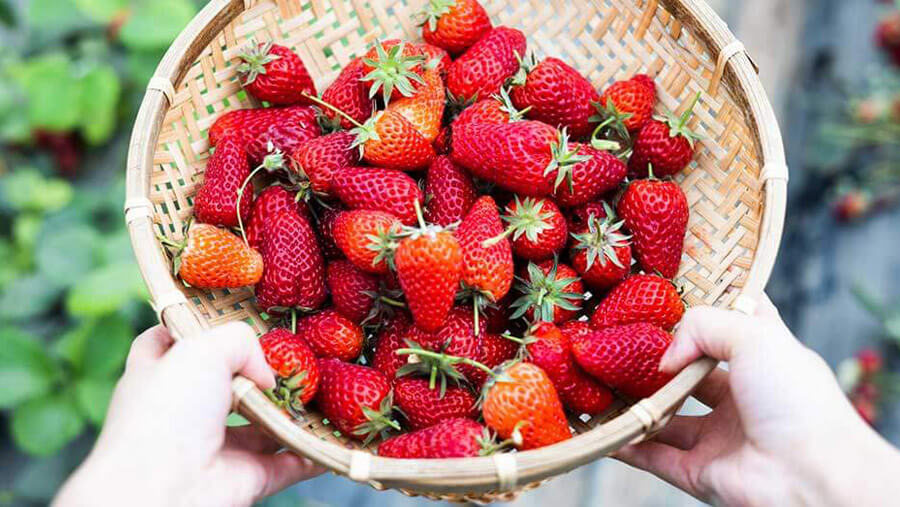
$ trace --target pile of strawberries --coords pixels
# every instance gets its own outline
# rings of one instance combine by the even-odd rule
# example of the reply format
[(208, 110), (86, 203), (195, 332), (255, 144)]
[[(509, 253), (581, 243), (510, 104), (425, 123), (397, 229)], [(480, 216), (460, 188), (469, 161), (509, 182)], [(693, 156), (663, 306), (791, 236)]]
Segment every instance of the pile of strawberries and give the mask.
[(366, 441), (409, 430), (380, 442), (379, 455), (404, 458), (438, 458), (482, 455), (507, 448), (533, 449), (571, 438), (567, 415), (601, 414), (617, 395), (631, 399), (649, 396), (670, 379), (657, 365), (685, 308), (671, 280), (678, 272), (689, 215), (688, 201), (677, 184), (667, 179), (691, 163), (696, 136), (685, 128), (692, 107), (680, 117), (653, 118), (657, 92), (652, 78), (642, 74), (598, 92), (584, 76), (560, 59), (528, 56), (525, 36), (518, 30), (493, 24), (476, 0), (431, 0), (424, 15), (423, 42), (383, 41), (349, 63), (320, 96), (301, 59), (285, 46), (254, 43), (239, 68), (245, 91), (268, 107), (232, 111), (220, 117), (208, 132), (214, 150), (194, 202), (195, 219), (182, 245), (169, 241), (180, 277), (192, 287), (212, 289), (254, 286), (257, 304), (274, 326), (260, 341), (279, 382), (270, 397), (296, 417), (313, 403), (341, 435)]

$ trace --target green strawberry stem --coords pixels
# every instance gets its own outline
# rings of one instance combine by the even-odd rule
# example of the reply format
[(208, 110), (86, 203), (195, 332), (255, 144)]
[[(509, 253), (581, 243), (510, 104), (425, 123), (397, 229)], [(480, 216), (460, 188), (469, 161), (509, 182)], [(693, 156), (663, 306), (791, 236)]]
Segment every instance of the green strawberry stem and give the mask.
[(678, 128), (679, 131), (682, 131), (693, 113), (693, 111), (701, 96), (702, 92), (698, 91), (694, 97), (690, 105), (681, 116), (679, 119)]
[(243, 182), (237, 193), (236, 212), (239, 230), (245, 244), (249, 245), (245, 230), (241, 213), (241, 201), (247, 186), (255, 175), (262, 170), (270, 172), (284, 168), (284, 158), (282, 152), (274, 148), (271, 142), (267, 145), (269, 153), (264, 159), (263, 163), (254, 169)]
[(317, 97), (306, 92), (303, 92), (302, 95), (313, 102), (332, 111), (336, 113), (358, 128), (364, 128), (364, 125), (360, 123), (352, 117), (346, 113), (335, 106)]
[[(485, 365), (477, 361), (467, 358), (439, 353), (419, 348), (402, 348), (395, 351), (396, 355), (412, 355), (429, 358), (451, 365), (464, 364), (477, 368), (485, 372), (492, 377), (496, 376), (492, 369)], [(437, 368), (432, 368), (433, 373)]]
[(489, 248), (504, 240), (505, 239), (514, 232), (516, 228), (513, 226), (509, 226), (500, 234), (492, 238), (487, 239), (482, 242), (482, 246), (485, 248)]
[(291, 310), (291, 328), (292, 334), (296, 335), (297, 331), (297, 310), (293, 308)]

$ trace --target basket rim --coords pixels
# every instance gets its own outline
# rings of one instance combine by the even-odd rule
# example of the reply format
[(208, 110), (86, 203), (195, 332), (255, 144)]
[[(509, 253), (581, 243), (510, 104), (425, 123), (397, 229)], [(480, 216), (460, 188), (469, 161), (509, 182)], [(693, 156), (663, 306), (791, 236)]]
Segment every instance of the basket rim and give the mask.
[[(255, 424), (259, 424), (283, 445), (338, 473), (372, 485), (425, 492), (464, 494), (512, 490), (568, 471), (599, 458), (619, 447), (642, 439), (658, 431), (718, 362), (704, 357), (683, 370), (663, 388), (611, 420), (573, 438), (548, 447), (505, 455), (512, 456), (512, 477), (491, 457), (433, 460), (404, 460), (380, 457), (325, 441), (294, 423), (246, 378), (234, 378), (234, 408)], [(154, 73), (135, 120), (127, 159), (125, 217), (135, 255), (159, 318), (177, 340), (201, 333), (208, 325), (188, 305), (157, 243), (152, 221), (153, 209), (149, 200), (150, 176), (162, 123), (174, 93), (173, 83), (178, 85), (199, 54), (227, 24), (253, 5), (256, 0), (212, 0), (202, 9), (172, 43)], [(779, 247), (785, 216), (788, 172), (780, 129), (751, 59), (724, 22), (703, 0), (634, 0), (644, 5), (648, 25), (660, 2), (706, 45), (711, 55), (719, 55), (715, 79), (726, 81), (748, 116), (761, 150), (763, 168), (760, 178), (765, 196), (758, 242), (747, 279), (732, 307), (751, 314), (772, 272)], [(603, 0), (587, 0), (600, 5)]]

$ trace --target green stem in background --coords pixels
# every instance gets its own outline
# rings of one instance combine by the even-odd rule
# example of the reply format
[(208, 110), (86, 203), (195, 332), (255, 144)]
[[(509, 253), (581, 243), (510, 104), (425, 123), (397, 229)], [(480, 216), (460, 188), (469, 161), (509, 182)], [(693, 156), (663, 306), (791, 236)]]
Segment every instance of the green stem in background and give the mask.
[(349, 115), (335, 106), (313, 95), (304, 92), (302, 95), (313, 102), (332, 111), (336, 113), (358, 128), (364, 128), (363, 124), (360, 123)]

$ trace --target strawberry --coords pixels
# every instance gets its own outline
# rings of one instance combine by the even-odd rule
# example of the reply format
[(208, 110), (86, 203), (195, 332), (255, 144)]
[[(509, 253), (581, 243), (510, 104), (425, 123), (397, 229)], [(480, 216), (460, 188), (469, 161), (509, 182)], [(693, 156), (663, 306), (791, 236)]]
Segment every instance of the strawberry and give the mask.
[(514, 200), (507, 204), (503, 218), (508, 225), (504, 234), (512, 237), (512, 245), (513, 253), (518, 257), (533, 261), (540, 261), (552, 258), (555, 254), (564, 248), (568, 239), (568, 230), (565, 218), (558, 207), (552, 200), (528, 198), (520, 200), (517, 195)]
[(591, 118), (594, 112), (592, 104), (601, 98), (590, 82), (576, 70), (561, 60), (551, 57), (537, 63), (532, 55), (527, 58), (523, 58), (519, 71), (511, 80), (511, 97), (514, 105), (520, 109), (530, 108), (527, 114), (529, 119), (537, 120), (561, 128), (566, 128), (573, 137), (581, 138), (591, 133), (592, 129)]
[(466, 168), (475, 176), (493, 183), (504, 189), (526, 196), (544, 196), (552, 194), (554, 177), (552, 163), (554, 159), (551, 150), (551, 144), (555, 142), (558, 136), (556, 130), (545, 124), (533, 121), (523, 121), (507, 124), (466, 124), (452, 128), (452, 158), (455, 163)]
[(461, 281), (465, 291), (472, 294), (474, 301), (473, 307), (475, 312), (475, 331), (477, 335), (480, 330), (478, 314), (487, 306), (502, 299), (509, 291), (514, 277), (514, 266), (511, 245), (505, 237), (495, 243), (487, 241), (505, 232), (495, 201), (489, 196), (482, 196), (473, 206), (461, 223), (455, 234), (462, 252), (462, 274)]
[(443, 125), (440, 130), (432, 145), (434, 150), (437, 155), (445, 155), (449, 154), (451, 146), (451, 138), (449, 126)]
[(313, 399), (318, 389), (319, 379), (319, 368), (314, 354), (302, 337), (285, 328), (273, 328), (261, 337), (259, 341), (267, 362), (277, 376), (277, 385), (273, 393), (276, 400), (293, 410), (299, 411)]
[(569, 144), (565, 129), (560, 134), (557, 142), (551, 146), (554, 159), (550, 171), (556, 170), (556, 178), (554, 184), (554, 193), (557, 203), (563, 207), (572, 207), (587, 204), (607, 192), (616, 188), (625, 180), (627, 169), (623, 162), (607, 151), (597, 149), (588, 144), (574, 143)]
[(267, 225), (264, 235), (264, 261), (265, 267), (262, 278), (256, 288), (256, 294), (258, 305), (263, 311), (270, 312), (285, 308), (302, 308), (311, 309), (318, 308), (325, 300), (327, 296), (324, 277), (324, 263), (314, 230), (308, 220), (295, 211), (282, 211), (271, 218)]
[(446, 419), (436, 425), (393, 437), (381, 443), (378, 448), (379, 456), (391, 458), (410, 459), (433, 459), (475, 457), (483, 454), (486, 429), (478, 422), (465, 418)]
[(670, 332), (681, 319), (685, 310), (685, 306), (672, 282), (657, 275), (632, 275), (612, 290), (602, 301), (591, 317), (591, 326), (596, 329), (642, 322), (650, 323)]
[(611, 327), (575, 339), (572, 343), (572, 351), (577, 362), (585, 371), (605, 384), (633, 398), (649, 397), (673, 377), (659, 371), (659, 363), (662, 356), (672, 341), (671, 335), (660, 328), (648, 323), (638, 323)]
[(350, 132), (357, 136), (353, 146), (360, 146), (363, 160), (372, 165), (404, 170), (417, 170), (428, 166), (435, 156), (434, 149), (430, 141), (421, 134), (414, 124), (409, 122), (401, 113), (391, 110), (376, 112), (365, 124), (359, 125)]
[(599, 114), (597, 120), (604, 120), (625, 134), (638, 131), (651, 119), (654, 107), (657, 99), (654, 81), (650, 76), (643, 74), (638, 74), (627, 80), (619, 80), (606, 89), (598, 101), (593, 104)]
[(270, 151), (270, 143), (273, 148), (287, 154), (294, 153), (298, 147), (310, 139), (320, 135), (321, 131), (316, 119), (316, 112), (312, 107), (298, 105), (274, 108), (245, 109), (228, 112), (217, 119), (209, 130), (209, 141), (212, 146), (217, 146), (219, 141), (234, 134), (245, 146), (251, 165), (259, 165)]
[(417, 201), (416, 208), (419, 219), (420, 227), (409, 231), (408, 236), (400, 242), (394, 255), (394, 260), (398, 277), (416, 326), (425, 331), (436, 331), (442, 326), (453, 303), (462, 272), (462, 254), (457, 240), (452, 233), (438, 226), (426, 225)]
[(693, 109), (700, 97), (699, 91), (689, 108), (679, 118), (670, 115), (662, 120), (652, 120), (646, 123), (637, 134), (633, 145), (633, 149), (628, 168), (630, 178), (645, 178), (652, 172), (659, 177), (673, 176), (683, 170), (693, 160), (694, 150), (694, 142), (702, 137), (687, 129), (687, 122), (691, 117)]
[(570, 266), (558, 263), (555, 259), (544, 261), (538, 264), (529, 263), (526, 270), (526, 278), (521, 278), (516, 290), (523, 295), (511, 305), (515, 310), (510, 318), (515, 319), (525, 316), (531, 322), (544, 321), (558, 323), (572, 319), (581, 307), (581, 302), (584, 298), (584, 289), (581, 281), (577, 274)]
[(446, 419), (461, 418), (468, 418), (473, 419), (477, 416), (476, 399), (466, 388), (453, 386), (447, 387), (443, 393), (437, 389), (430, 389), (428, 379), (418, 378), (399, 378), (394, 383), (394, 398), (395, 404), (406, 418), (411, 428), (416, 430), (432, 426)]
[(244, 61), (237, 68), (241, 84), (248, 93), (258, 99), (276, 105), (287, 105), (304, 102), (306, 96), (317, 94), (313, 80), (300, 57), (286, 47), (267, 42), (254, 45), (239, 56)]
[(359, 164), (359, 151), (351, 148), (355, 136), (345, 131), (341, 131), (311, 139), (300, 146), (293, 154), (291, 158), (293, 171), (303, 175), (308, 179), (312, 190), (317, 193), (327, 195), (331, 194), (331, 181), (335, 173), (345, 168)]
[(388, 212), (394, 215), (405, 225), (412, 225), (416, 223), (416, 215), (414, 203), (424, 204), (424, 194), (415, 180), (400, 170), (371, 167), (347, 167), (334, 174), (332, 181), (332, 192), (350, 209), (358, 209)]
[(425, 198), (426, 204), (425, 217), (428, 222), (445, 227), (462, 220), (476, 200), (477, 195), (474, 183), (465, 170), (455, 165), (448, 156), (437, 156), (431, 164), (427, 173), (425, 189)]
[(240, 210), (238, 210), (238, 193), (251, 172), (244, 147), (237, 137), (228, 137), (219, 143), (208, 161), (203, 181), (194, 199), (194, 215), (198, 221), (224, 227), (238, 227), (238, 212), (243, 220), (247, 220), (250, 215), (253, 191), (252, 183), (248, 185), (248, 198), (240, 199)]
[(509, 309), (512, 292), (499, 301), (487, 307), (484, 311), (483, 319), (486, 332), (491, 333), (502, 333), (506, 331), (509, 325), (509, 317), (510, 313)]
[(499, 93), (479, 100), (462, 111), (452, 123), (452, 127), (459, 127), (468, 124), (488, 123), (489, 124), (503, 124), (521, 121), (524, 117), (525, 111), (518, 110), (513, 104), (505, 87), (501, 87)]
[(235, 288), (257, 284), (263, 274), (263, 259), (260, 253), (250, 247), (230, 231), (207, 224), (194, 223), (189, 224), (186, 240), (182, 243), (162, 238), (161, 242), (174, 253), (173, 269), (182, 279), (186, 283), (195, 288), (208, 289)]
[(588, 322), (577, 320), (572, 320), (564, 323), (559, 326), (561, 332), (570, 345), (576, 340), (584, 337), (594, 332), (593, 330)]
[(326, 309), (321, 312), (301, 318), (297, 323), (301, 333), (317, 357), (322, 358), (335, 358), (347, 362), (355, 361), (359, 356), (362, 350), (364, 338), (362, 328), (333, 309)]
[(346, 260), (334, 260), (326, 266), (326, 282), (332, 297), (332, 301), (335, 309), (352, 322), (361, 323), (372, 311), (374, 300), (379, 288), (379, 282), (377, 277), (361, 270)]
[(391, 100), (414, 96), (419, 86), (425, 84), (424, 76), (426, 69), (426, 55), (419, 45), (400, 40), (389, 40), (382, 42), (376, 42), (363, 58), (366, 74), (361, 80), (370, 84), (368, 98), (373, 98), (381, 92), (383, 102), (387, 105)]
[(337, 359), (330, 358), (319, 360), (321, 376), (317, 400), (320, 408), (325, 416), (335, 428), (346, 436), (360, 440), (370, 441), (379, 435), (383, 435), (391, 428), (399, 430), (400, 426), (392, 417), (391, 384), (385, 376), (373, 368), (343, 362)]
[(533, 449), (553, 444), (571, 438), (571, 432), (563, 410), (562, 404), (551, 380), (541, 368), (533, 364), (519, 362), (505, 369), (499, 378), (486, 384), (482, 413), (486, 424), (505, 439), (512, 439), (518, 443), (517, 448), (524, 450)]
[(307, 206), (298, 204), (296, 195), (279, 185), (275, 185), (267, 188), (261, 192), (253, 202), (252, 210), (246, 226), (246, 234), (249, 245), (261, 252), (263, 251), (264, 232), (271, 218), (283, 211), (295, 211), (309, 219)]
[(689, 216), (689, 206), (685, 195), (676, 182), (651, 179), (633, 181), (628, 187), (618, 203), (618, 212), (633, 235), (634, 255), (645, 272), (657, 272), (667, 278), (672, 278), (677, 274), (682, 254)]
[(425, 42), (417, 44), (426, 57), (426, 68), (431, 68), (437, 71), (440, 76), (444, 76), (452, 63), (452, 59), (449, 53), (444, 49), (435, 45)]
[(354, 122), (360, 123), (372, 116), (375, 105), (368, 95), (368, 84), (362, 80), (366, 73), (366, 68), (362, 58), (355, 58), (343, 68), (335, 80), (322, 94), (322, 100), (347, 114), (349, 118), (342, 117), (333, 110), (326, 108), (322, 110), (324, 117), (330, 120), (331, 126), (349, 129), (355, 126)]
[(599, 220), (604, 220), (607, 216), (606, 212), (607, 200), (599, 199), (571, 209), (567, 210), (567, 223), (569, 231), (579, 231), (587, 228), (589, 219), (593, 217)]
[(491, 30), (492, 26), (490, 19), (487, 13), (477, 0), (430, 0), (424, 9), (423, 38), (426, 42), (442, 48), (452, 55), (459, 56)]
[(434, 69), (428, 69), (423, 77), (424, 83), (414, 96), (401, 98), (391, 103), (386, 109), (398, 114), (407, 120), (429, 143), (433, 143), (439, 134), (445, 106), (445, 94), (443, 82), (438, 71)]
[(389, 379), (394, 379), (397, 375), (397, 371), (408, 363), (408, 356), (395, 354), (396, 350), (406, 347), (405, 338), (411, 324), (408, 316), (404, 313), (398, 313), (388, 319), (377, 334), (372, 361), (372, 366), (383, 374)]
[(457, 381), (477, 377), (476, 368), (469, 364), (464, 363), (455, 365), (454, 368), (447, 368), (440, 358), (428, 352), (459, 358), (470, 361), (479, 361), (482, 350), (482, 333), (476, 334), (472, 309), (465, 307), (454, 307), (449, 311), (445, 323), (438, 329), (432, 332), (423, 331), (418, 326), (410, 326), (405, 335), (406, 339), (420, 347), (421, 351), (418, 355), (419, 363), (411, 362), (397, 373), (402, 376), (412, 373), (423, 373), (431, 376), (433, 382), (436, 375), (441, 376), (441, 385), (445, 386), (448, 377)]
[(892, 11), (882, 18), (876, 26), (875, 33), (875, 41), (878, 47), (883, 50), (890, 59), (896, 65), (900, 65), (900, 12)]
[(587, 226), (572, 235), (575, 241), (570, 249), (570, 259), (573, 267), (581, 276), (584, 282), (594, 288), (602, 290), (609, 289), (625, 279), (630, 271), (632, 259), (630, 238), (620, 231), (625, 222), (613, 222), (611, 209), (605, 218), (590, 217)]
[[(508, 361), (512, 360), (516, 357), (520, 347), (518, 343), (503, 336), (492, 332), (485, 332), (482, 337), (482, 344), (479, 362), (489, 368), (493, 369)], [(479, 387), (484, 385), (489, 376), (485, 371), (473, 367), (469, 373), (469, 378), (473, 386)]]
[(497, 92), (506, 80), (514, 75), (519, 68), (518, 59), (526, 54), (527, 44), (524, 34), (518, 30), (502, 26), (494, 28), (482, 37), (453, 62), (448, 71), (446, 80), (447, 88), (454, 96), (469, 99), (488, 96)]
[(396, 247), (393, 235), (398, 233), (403, 224), (392, 214), (380, 211), (360, 210), (352, 210), (339, 213), (334, 220), (332, 232), (336, 245), (346, 257), (351, 262), (358, 268), (368, 273), (381, 274), (387, 273), (389, 262), (392, 262), (393, 251)]
[(326, 260), (331, 260), (343, 257), (343, 254), (334, 242), (333, 229), (334, 222), (338, 215), (345, 210), (338, 206), (334, 206), (322, 209), (319, 215), (319, 219), (316, 224), (320, 247), (323, 255)]
[(553, 323), (541, 322), (531, 327), (523, 341), (526, 345), (528, 361), (542, 368), (552, 382), (564, 406), (576, 414), (585, 414), (596, 415), (607, 409), (613, 400), (612, 392), (587, 374), (577, 365), (571, 352), (569, 341)]

